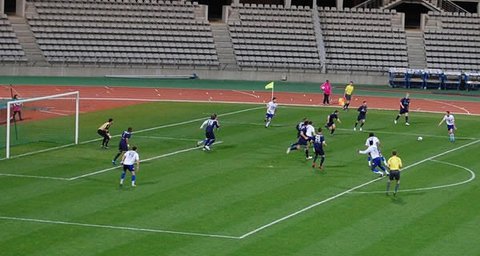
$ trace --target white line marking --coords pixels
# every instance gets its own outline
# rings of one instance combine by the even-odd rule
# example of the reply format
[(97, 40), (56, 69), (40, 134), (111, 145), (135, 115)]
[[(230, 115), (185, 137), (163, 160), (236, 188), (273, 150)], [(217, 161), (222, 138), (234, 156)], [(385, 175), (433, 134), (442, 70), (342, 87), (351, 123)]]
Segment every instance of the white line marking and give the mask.
[(430, 99), (425, 99), (425, 100), (437, 103), (442, 104), (456, 108), (462, 110), (468, 114), (469, 115), (471, 114), (466, 108), (458, 106), (454, 104), (444, 102)]
[(172, 137), (154, 136), (150, 136), (136, 135), (135, 138), (145, 138), (152, 139), (169, 140), (186, 141), (198, 141), (198, 139), (180, 138), (176, 137)]
[[(280, 218), (262, 226), (251, 231), (239, 237), (242, 239), (259, 232), (274, 225), (286, 220), (299, 214), (325, 203), (349, 193), (357, 189), (368, 185), (383, 178), (384, 177), (380, 177), (375, 179), (359, 185), (328, 198), (310, 205), (306, 207), (284, 217)], [(438, 154), (427, 158), (412, 164), (402, 169), (402, 171), (406, 171), (405, 170), (430, 160), (461, 149), (480, 142), (480, 140), (477, 140), (458, 147)]]
[[(204, 120), (209, 117), (201, 117), (203, 118), (199, 118), (187, 121), (159, 126), (145, 129), (136, 131), (135, 132), (134, 134), (149, 131), (166, 128), (182, 125)], [(76, 145), (72, 143), (73, 144), (68, 144), (56, 147), (40, 150), (27, 153), (18, 155), (11, 156), (10, 159), (12, 159), (27, 156), (45, 152), (51, 151), (68, 147)], [(259, 109), (263, 109), (263, 107), (253, 107), (255, 108), (251, 108), (220, 114), (217, 116), (227, 116), (245, 112)], [(85, 141), (79, 142), (80, 145), (91, 143), (93, 142), (102, 140), (104, 138), (95, 138), (97, 139), (93, 139)], [(112, 138), (119, 137), (122, 135), (120, 134), (116, 135), (113, 135)], [(3, 157), (4, 158), (0, 158), (0, 161), (5, 160), (7, 159)]]
[[(412, 136), (419, 136), (437, 138), (446, 138), (449, 136), (441, 135), (419, 134), (417, 133), (407, 133), (382, 131), (372, 130), (362, 130), (364, 131), (362, 132), (366, 134), (370, 132), (382, 134), (390, 134)], [(349, 131), (353, 133), (361, 133), (359, 134), (363, 133), (359, 131), (353, 131), (353, 129), (340, 128), (336, 128), (336, 130)], [(480, 138), (470, 137), (462, 137), (456, 136), (457, 139), (476, 140), (480, 139)]]
[[(175, 155), (181, 153), (187, 152), (200, 149), (200, 147), (191, 147), (193, 148), (189, 148), (176, 151), (156, 156), (140, 160), (140, 162), (146, 162), (150, 161)], [(78, 179), (95, 175), (119, 168), (121, 168), (121, 166), (115, 166), (113, 167), (112, 167), (89, 173), (69, 178), (66, 180), (70, 181)], [(223, 143), (223, 141), (219, 141), (214, 143), (214, 145)]]
[[(463, 166), (443, 161), (435, 160), (429, 160), (431, 161), (445, 164), (460, 168), (465, 170), (469, 172), (470, 174), (470, 178), (466, 180), (459, 182), (450, 184), (427, 187), (411, 189), (401, 189), (400, 191), (402, 192), (423, 191), (436, 189), (445, 188), (462, 185), (470, 182), (476, 178), (476, 176), (474, 172), (470, 169)], [(360, 191), (351, 192), (354, 194), (370, 194), (381, 193), (385, 193), (385, 191), (363, 191), (365, 192)]]
[(166, 230), (159, 229), (141, 228), (118, 226), (107, 225), (99, 224), (92, 224), (72, 222), (61, 221), (49, 220), (36, 219), (28, 218), (12, 217), (4, 216), (0, 216), (0, 219), (17, 221), (32, 222), (51, 224), (56, 224), (74, 226), (89, 227), (98, 228), (115, 229), (119, 230), (143, 232), (158, 233), (163, 233), (181, 235), (196, 236), (217, 238), (236, 239), (241, 239), (235, 236), (212, 234), (208, 234), (191, 232), (186, 232)]
[(251, 96), (255, 98), (259, 98), (261, 96), (254, 94), (243, 91), (235, 90), (231, 90), (234, 92), (246, 95)]
[(14, 177), (29, 178), (47, 179), (57, 180), (61, 180), (65, 181), (70, 179), (68, 178), (55, 177), (41, 176), (30, 175), (14, 174), (6, 174), (0, 173), (0, 176)]
[(70, 114), (66, 114), (52, 111), (41, 109), (37, 111), (41, 112), (51, 114), (62, 116), (67, 116)]

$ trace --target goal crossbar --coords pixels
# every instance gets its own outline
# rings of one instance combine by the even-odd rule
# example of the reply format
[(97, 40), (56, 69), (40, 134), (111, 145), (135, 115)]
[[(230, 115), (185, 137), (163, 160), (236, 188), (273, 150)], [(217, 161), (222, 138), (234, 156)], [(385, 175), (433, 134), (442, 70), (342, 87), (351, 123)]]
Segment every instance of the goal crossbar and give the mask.
[(52, 95), (45, 96), (26, 99), (13, 100), (7, 102), (6, 134), (6, 159), (10, 158), (10, 148), (11, 140), (10, 142), (11, 124), (11, 108), (13, 104), (31, 102), (35, 101), (44, 100), (74, 96), (75, 98), (75, 121), (74, 144), (78, 144), (79, 128), (79, 105), (80, 95), (79, 91), (70, 92)]

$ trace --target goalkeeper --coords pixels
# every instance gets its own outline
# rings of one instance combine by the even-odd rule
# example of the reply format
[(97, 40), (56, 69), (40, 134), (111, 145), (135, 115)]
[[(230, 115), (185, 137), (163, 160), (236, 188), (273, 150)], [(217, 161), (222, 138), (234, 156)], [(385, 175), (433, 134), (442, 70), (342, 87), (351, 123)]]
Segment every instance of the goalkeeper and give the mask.
[(121, 138), (119, 144), (119, 151), (116, 155), (112, 161), (112, 165), (116, 165), (116, 160), (125, 152), (129, 150), (129, 140), (132, 134), (133, 129), (131, 128), (133, 127), (128, 127), (128, 129), (122, 133)]
[(110, 119), (99, 127), (97, 131), (98, 134), (103, 137), (102, 145), (102, 148), (108, 149), (108, 143), (111, 138), (111, 136), (109, 132), (109, 129), (113, 123), (113, 118), (110, 118)]

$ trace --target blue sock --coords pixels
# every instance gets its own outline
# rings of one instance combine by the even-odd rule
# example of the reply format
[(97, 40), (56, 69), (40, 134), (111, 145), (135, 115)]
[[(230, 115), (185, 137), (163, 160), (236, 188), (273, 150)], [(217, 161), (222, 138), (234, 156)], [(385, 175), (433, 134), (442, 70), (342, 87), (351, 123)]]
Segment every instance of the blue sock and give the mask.
[(214, 143), (215, 139), (210, 139), (207, 145), (210, 146)]
[(132, 175), (131, 182), (132, 180), (132, 183), (136, 181), (136, 175)]
[(127, 172), (124, 172), (121, 174), (121, 178), (122, 180), (125, 179), (126, 173)]

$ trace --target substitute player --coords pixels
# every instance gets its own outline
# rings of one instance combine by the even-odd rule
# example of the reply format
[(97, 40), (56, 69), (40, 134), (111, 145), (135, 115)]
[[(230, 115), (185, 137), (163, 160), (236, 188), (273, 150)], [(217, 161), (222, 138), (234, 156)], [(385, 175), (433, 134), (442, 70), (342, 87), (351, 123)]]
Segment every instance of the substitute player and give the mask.
[(327, 125), (326, 123), (325, 127), (330, 130), (330, 134), (334, 134), (336, 128), (335, 121), (339, 121), (337, 122), (341, 123), (341, 121), (338, 116), (339, 112), (338, 110), (335, 110), (333, 113), (327, 116)]
[(445, 124), (446, 123), (449, 136), (449, 141), (451, 142), (455, 142), (455, 140), (454, 131), (456, 130), (455, 121), (454, 115), (449, 112), (451, 111), (446, 111), (446, 113), (443, 118), (438, 125), (439, 127), (445, 120)]
[(204, 140), (197, 143), (197, 146), (200, 146), (203, 142), (204, 148), (203, 146), (203, 150), (208, 150), (209, 152), (211, 146), (215, 141), (215, 136), (214, 131), (215, 129), (219, 129), (220, 127), (219, 123), (217, 119), (217, 113), (216, 115), (215, 113), (211, 115), (210, 119), (205, 120), (200, 127), (202, 130), (205, 126), (205, 136), (206, 138)]
[(350, 81), (350, 83), (346, 85), (345, 89), (344, 94), (345, 101), (343, 106), (343, 110), (348, 110), (353, 93), (354, 89), (353, 81)]
[(323, 164), (325, 159), (325, 155), (323, 147), (327, 145), (325, 141), (324, 137), (322, 133), (322, 128), (318, 128), (317, 132), (314, 139), (314, 144), (313, 142), (314, 147), (315, 155), (313, 159), (312, 168), (315, 168), (316, 166), (316, 162), (318, 157), (320, 157), (320, 162), (319, 169), (323, 169)]
[(116, 165), (116, 161), (121, 154), (129, 150), (129, 140), (131, 137), (133, 129), (132, 127), (128, 127), (127, 130), (122, 132), (121, 138), (119, 144), (119, 148), (118, 146), (119, 151), (116, 155), (112, 161), (112, 165)]
[(400, 100), (400, 109), (399, 113), (394, 121), (395, 124), (397, 124), (398, 120), (399, 119), (401, 115), (405, 115), (405, 125), (409, 126), (409, 110), (410, 102), (409, 93), (406, 93), (406, 96)]
[(361, 123), (360, 126), (359, 130), (362, 131), (366, 119), (367, 109), (367, 105), (366, 101), (363, 101), (362, 105), (360, 106), (359, 107), (357, 110), (359, 113), (357, 117), (357, 121), (355, 122), (354, 131), (356, 131), (357, 126), (359, 122)]
[(271, 122), (271, 121), (275, 115), (276, 110), (278, 106), (278, 105), (276, 102), (276, 97), (273, 97), (271, 101), (267, 103), (267, 109), (265, 117), (265, 128), (268, 128)]
[[(122, 187), (126, 176), (126, 171), (128, 170), (131, 174), (132, 175), (131, 180), (131, 186), (134, 187), (136, 186), (136, 172), (139, 172), (139, 165), (140, 161), (139, 156), (137, 152), (137, 147), (133, 146), (131, 150), (129, 150), (123, 155), (121, 163), (123, 166), (123, 171), (121, 175), (120, 184)], [(135, 167), (136, 164), (136, 169)]]
[(390, 188), (390, 184), (393, 179), (397, 180), (396, 181), (396, 185), (394, 191), (394, 197), (397, 194), (400, 182), (400, 174), (402, 166), (402, 160), (397, 156), (397, 152), (393, 151), (391, 156), (388, 160), (388, 167), (390, 170), (389, 178), (387, 182), (386, 193), (387, 197), (388, 196)]
[(110, 119), (99, 127), (97, 131), (98, 134), (103, 137), (102, 145), (102, 148), (108, 149), (108, 145), (109, 141), (111, 138), (109, 131), (110, 128), (113, 123), (113, 119), (111, 117)]

